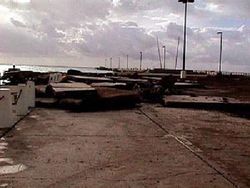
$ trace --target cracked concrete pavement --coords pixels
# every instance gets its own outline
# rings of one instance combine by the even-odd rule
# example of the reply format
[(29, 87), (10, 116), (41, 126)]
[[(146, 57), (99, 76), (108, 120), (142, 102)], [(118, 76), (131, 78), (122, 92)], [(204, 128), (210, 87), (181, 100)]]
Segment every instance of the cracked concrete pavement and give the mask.
[[(6, 144), (0, 153), (0, 158), (7, 158), (13, 160), (12, 165), (22, 164), (26, 167), (17, 173), (6, 173), (0, 174), (0, 186), (13, 187), (120, 187), (156, 187), (160, 188), (173, 187), (185, 188), (201, 187), (205, 188), (215, 187), (219, 188), (240, 186), (246, 188), (249, 184), (249, 159), (249, 146), (246, 142), (247, 139), (232, 141), (223, 139), (218, 143), (215, 138), (216, 134), (212, 131), (227, 127), (226, 131), (230, 131), (230, 126), (222, 125), (222, 128), (214, 127), (214, 122), (208, 122), (207, 118), (216, 118), (216, 112), (170, 109), (148, 105), (143, 105), (142, 107), (128, 110), (99, 112), (92, 112), (76, 113), (62, 110), (50, 109), (34, 109), (32, 113), (17, 125), (15, 129), (8, 133), (0, 142)], [(221, 113), (220, 118), (231, 117), (225, 122), (230, 125), (237, 121), (244, 127), (245, 131), (240, 131), (235, 127), (235, 135), (249, 137), (249, 120), (234, 118)], [(237, 147), (242, 144), (241, 150), (245, 155), (244, 160), (236, 156), (225, 153), (229, 147)], [(239, 176), (227, 167), (234, 165), (239, 167), (236, 171), (242, 171)], [(224, 142), (228, 142), (225, 150), (212, 149), (210, 147), (221, 148)], [(0, 162), (0, 168), (6, 165), (6, 161)], [(229, 161), (222, 159), (227, 154)], [(207, 117), (203, 117), (204, 113)]]

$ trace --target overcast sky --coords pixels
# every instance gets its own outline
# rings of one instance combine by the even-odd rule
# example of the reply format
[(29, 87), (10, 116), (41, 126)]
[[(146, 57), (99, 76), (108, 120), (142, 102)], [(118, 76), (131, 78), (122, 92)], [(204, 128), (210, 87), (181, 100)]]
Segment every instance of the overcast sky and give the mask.
[[(44, 64), (57, 65), (80, 66), (89, 66), (104, 65), (104, 60), (113, 57), (114, 64), (120, 56), (122, 61), (125, 65), (125, 55), (129, 54), (131, 66), (138, 67), (139, 52), (143, 51), (144, 67), (159, 67), (156, 39), (157, 35), (160, 43), (167, 46), (167, 67), (173, 69), (178, 37), (183, 38), (183, 14), (184, 6), (176, 0), (57, 0), (0, 0), (0, 58), (15, 58), (16, 63), (26, 63), (22, 59), (31, 60), (35, 64), (43, 64), (41, 59), (45, 59)], [(250, 72), (250, 0), (196, 0), (195, 4), (189, 4), (188, 27), (188, 37), (187, 68), (216, 70), (218, 66), (219, 52), (219, 38), (216, 31), (224, 31), (223, 69), (230, 71), (241, 71)], [(181, 68), (181, 56), (178, 64)], [(182, 45), (179, 52), (182, 53)]]

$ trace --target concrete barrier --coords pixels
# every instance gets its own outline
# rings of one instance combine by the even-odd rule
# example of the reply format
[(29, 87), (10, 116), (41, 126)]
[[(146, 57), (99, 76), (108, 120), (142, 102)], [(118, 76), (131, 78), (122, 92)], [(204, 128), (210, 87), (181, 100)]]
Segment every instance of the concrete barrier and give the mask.
[(0, 128), (8, 128), (12, 126), (14, 124), (14, 120), (12, 110), (11, 90), (7, 88), (0, 88)]
[(24, 98), (26, 98), (27, 102), (26, 100), (28, 107), (29, 108), (34, 108), (35, 106), (35, 85), (33, 81), (28, 81), (26, 87), (25, 97), (26, 95), (28, 96)]
[[(35, 107), (35, 86), (34, 82), (30, 81), (28, 81), (27, 84), (23, 84), (7, 86), (1, 86), (0, 89), (4, 91), (7, 90), (8, 90), (10, 94), (9, 95), (10, 104), (4, 104), (6, 105), (6, 109), (10, 109), (11, 111), (11, 120), (12, 124), (16, 123), (18, 121), (29, 112), (29, 108), (31, 108)], [(6, 115), (6, 119), (10, 117)]]
[(16, 86), (10, 86), (5, 88), (10, 89), (11, 99), (11, 106), (13, 117), (13, 121), (16, 122), (21, 118), (17, 116), (17, 106), (18, 105), (14, 104), (19, 92), (18, 89), (18, 87)]
[[(23, 99), (21, 98), (23, 94), (24, 93), (23, 88), (18, 85), (14, 85), (16, 86), (5, 86), (5, 87), (10, 89), (11, 93), (12, 109), (12, 111), (14, 118), (15, 121), (19, 121), (24, 115), (27, 115), (23, 112), (23, 108), (22, 106), (24, 103), (24, 101), (20, 101)], [(23, 86), (25, 86), (24, 84)]]
[(18, 95), (16, 99), (17, 107), (17, 116), (25, 116), (28, 112), (29, 108), (28, 110), (27, 96), (28, 97), (27, 93), (27, 89), (25, 84), (20, 84), (17, 86), (19, 91)]

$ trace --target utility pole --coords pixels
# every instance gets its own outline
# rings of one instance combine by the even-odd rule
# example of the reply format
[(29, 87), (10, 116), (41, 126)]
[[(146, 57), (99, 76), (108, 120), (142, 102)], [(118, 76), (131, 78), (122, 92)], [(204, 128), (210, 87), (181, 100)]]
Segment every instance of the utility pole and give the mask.
[(120, 56), (118, 59), (118, 69), (120, 69), (121, 68), (120, 63)]
[(222, 56), (223, 42), (223, 32), (217, 32), (218, 35), (220, 35), (220, 53), (219, 68), (219, 74), (223, 73), (222, 72)]
[(140, 70), (142, 70), (142, 52), (140, 52)]
[(192, 3), (195, 1), (193, 0), (177, 0), (180, 2), (184, 3), (185, 8), (184, 19), (184, 35), (183, 50), (183, 65), (181, 74), (181, 78), (186, 78), (186, 48), (187, 32), (187, 15), (188, 3)]
[(166, 46), (161, 47), (163, 48), (163, 57), (164, 69), (166, 69)]
[(129, 68), (129, 56), (127, 54), (127, 71)]

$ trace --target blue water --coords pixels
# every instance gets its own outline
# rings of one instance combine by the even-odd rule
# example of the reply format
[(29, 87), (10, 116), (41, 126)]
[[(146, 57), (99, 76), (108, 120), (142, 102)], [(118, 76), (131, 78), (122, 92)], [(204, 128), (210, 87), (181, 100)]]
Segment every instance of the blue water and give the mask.
[[(98, 73), (105, 73), (110, 72), (112, 71), (108, 71), (98, 70), (94, 68), (82, 67), (71, 67), (47, 66), (42, 66), (24, 65), (16, 65), (16, 68), (18, 68), (22, 70), (22, 71), (26, 71), (43, 72), (66, 72), (70, 69), (74, 69), (79, 70), (83, 72)], [(12, 68), (12, 65), (8, 65), (0, 64), (0, 74), (2, 75), (4, 71), (6, 71), (10, 68)]]

